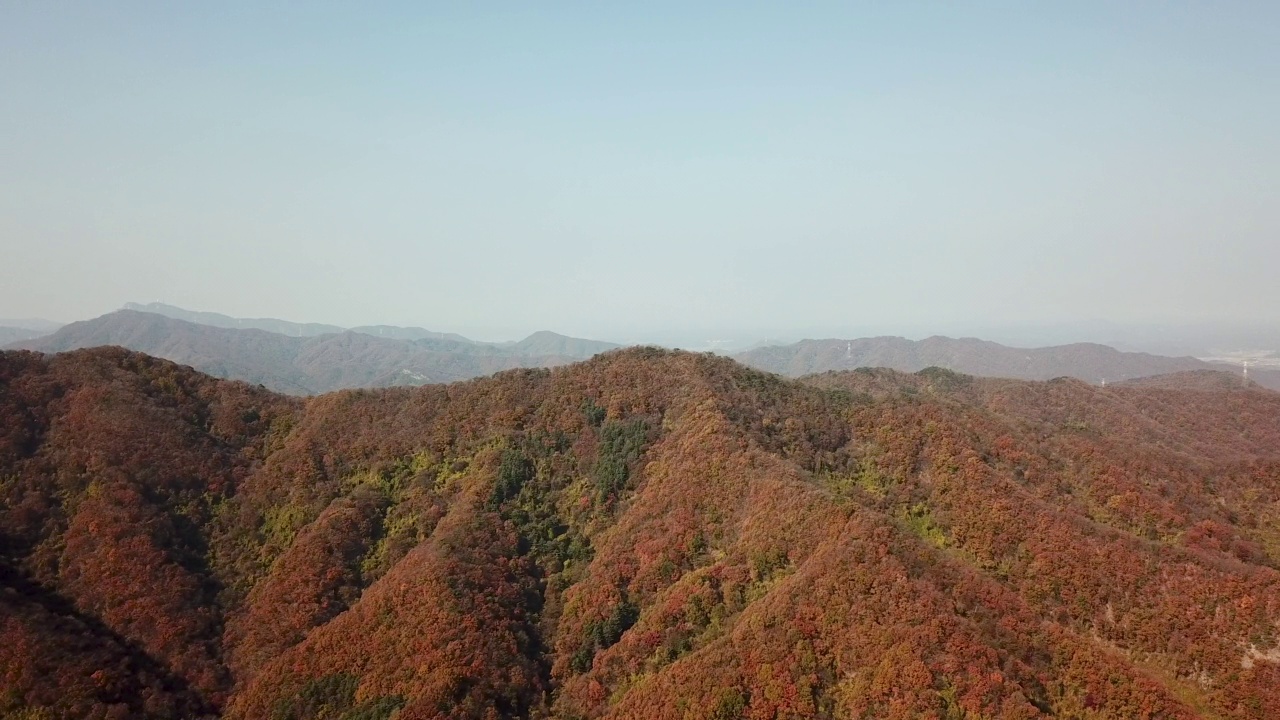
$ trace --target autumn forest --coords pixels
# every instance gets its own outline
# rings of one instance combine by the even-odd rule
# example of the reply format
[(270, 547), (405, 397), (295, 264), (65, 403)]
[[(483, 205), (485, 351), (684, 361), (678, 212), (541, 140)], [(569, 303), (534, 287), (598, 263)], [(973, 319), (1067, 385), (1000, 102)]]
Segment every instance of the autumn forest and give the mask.
[(932, 367), (913, 374), (863, 369), (787, 380), (717, 356), (641, 347), (551, 369), (517, 369), (466, 382), (293, 397), (118, 348), (0, 355), (0, 718), (430, 719), (435, 718), (938, 718), (1280, 718), (1280, 394), (1199, 371), (1101, 387), (1066, 378), (1041, 382), (977, 378)]

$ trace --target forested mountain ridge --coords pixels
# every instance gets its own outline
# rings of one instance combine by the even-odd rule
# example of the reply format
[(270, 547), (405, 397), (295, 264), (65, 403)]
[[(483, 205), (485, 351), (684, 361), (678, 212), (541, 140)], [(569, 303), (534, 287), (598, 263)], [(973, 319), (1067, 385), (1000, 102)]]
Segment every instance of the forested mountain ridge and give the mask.
[[(761, 347), (736, 355), (736, 359), (749, 366), (793, 377), (822, 372), (854, 369), (860, 367), (887, 367), (906, 372), (915, 372), (927, 367), (941, 367), (977, 376), (1035, 380), (1046, 380), (1063, 376), (1075, 377), (1092, 383), (1117, 382), (1143, 377), (1198, 370), (1225, 370), (1224, 366), (1211, 364), (1191, 357), (1170, 357), (1132, 352), (1122, 352), (1104, 345), (1084, 343), (1037, 348), (1016, 348), (973, 338), (952, 338), (935, 336), (918, 341), (897, 337), (882, 337), (847, 340), (806, 340), (789, 345)], [(1280, 391), (1280, 372), (1254, 372), (1255, 380)]]
[(636, 348), (549, 370), (515, 370), (461, 384), (339, 392), (302, 400), (208, 377), (165, 361), (110, 348), (51, 355), (0, 353), (0, 712), (28, 717), (435, 718), (451, 717), (1272, 718), (1280, 709), (1280, 394), (1254, 388), (1097, 387), (1071, 380), (1040, 382), (978, 379), (934, 368), (912, 375), (883, 370), (832, 373), (789, 382), (714, 356)]
[(297, 337), (256, 329), (233, 329), (188, 322), (153, 313), (122, 310), (95, 319), (69, 324), (51, 335), (17, 344), (24, 349), (52, 352), (115, 345), (182, 363), (217, 377), (242, 380), (280, 392), (305, 395), (356, 387), (381, 387), (446, 382), (466, 379), (512, 368), (552, 366), (574, 361), (574, 356), (527, 353), (464, 340), (425, 338), (411, 341), (380, 337), (355, 331)]

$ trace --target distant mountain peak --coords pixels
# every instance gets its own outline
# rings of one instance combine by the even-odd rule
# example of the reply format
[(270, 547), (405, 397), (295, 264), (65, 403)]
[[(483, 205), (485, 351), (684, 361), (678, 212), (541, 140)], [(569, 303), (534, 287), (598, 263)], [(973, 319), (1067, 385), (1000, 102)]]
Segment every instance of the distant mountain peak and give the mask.
[(605, 351), (621, 347), (614, 343), (570, 337), (547, 330), (539, 330), (511, 346), (518, 351), (523, 353), (563, 355), (583, 359)]

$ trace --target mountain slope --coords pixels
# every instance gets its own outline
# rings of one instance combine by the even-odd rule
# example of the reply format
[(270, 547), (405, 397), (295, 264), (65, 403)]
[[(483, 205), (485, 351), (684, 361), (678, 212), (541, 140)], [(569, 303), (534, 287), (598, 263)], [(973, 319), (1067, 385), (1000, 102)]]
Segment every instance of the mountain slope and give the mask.
[(21, 348), (56, 353), (90, 347), (116, 345), (182, 363), (218, 377), (238, 379), (290, 394), (311, 394), (351, 387), (378, 387), (455, 381), (515, 367), (560, 365), (571, 359), (557, 356), (518, 355), (490, 346), (444, 340), (399, 341), (352, 332), (298, 338), (254, 329), (244, 330), (221, 328), (186, 322), (151, 313), (122, 310), (88, 321), (72, 323), (52, 335), (18, 344)]
[(86, 716), (280, 718), (589, 717), (1276, 717), (1280, 704), (1280, 394), (1249, 388), (1176, 389), (979, 379), (934, 368), (911, 376), (885, 370), (825, 374), (791, 383), (712, 356), (639, 348), (552, 370), (519, 370), (455, 385), (339, 392), (301, 401), (117, 349), (0, 356), (0, 560), (4, 562), (0, 655), (0, 711)]
[[(1126, 353), (1101, 345), (1086, 343), (1032, 349), (1014, 348), (972, 338), (956, 339), (935, 336), (917, 342), (897, 337), (882, 337), (851, 340), (806, 340), (791, 345), (760, 348), (739, 354), (736, 359), (749, 366), (793, 377), (836, 370), (847, 370), (863, 367), (885, 367), (912, 373), (927, 367), (940, 367), (972, 375), (1032, 380), (1046, 380), (1067, 375), (1094, 383), (1123, 381), (1141, 377), (1197, 370), (1222, 370), (1226, 368), (1188, 357), (1176, 358), (1139, 353)], [(1257, 381), (1280, 388), (1280, 376), (1259, 374)]]
[(1195, 389), (1214, 391), (1231, 391), (1237, 389), (1263, 387), (1253, 380), (1245, 380), (1240, 374), (1223, 370), (1206, 370), (1187, 371), (1163, 375), (1149, 376), (1123, 381), (1125, 386), (1188, 390)]

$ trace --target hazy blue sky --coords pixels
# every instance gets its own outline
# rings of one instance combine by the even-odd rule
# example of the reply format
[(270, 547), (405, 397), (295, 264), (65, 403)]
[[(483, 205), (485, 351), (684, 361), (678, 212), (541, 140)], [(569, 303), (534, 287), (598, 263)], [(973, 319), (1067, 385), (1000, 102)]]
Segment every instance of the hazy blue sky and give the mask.
[(1126, 322), (1229, 319), (1280, 322), (1280, 3), (937, 3), (671, 4), (564, 3), (345, 4), (22, 2), (0, 2), (0, 315), (74, 320), (151, 299), (230, 314), (349, 324), (411, 324), (494, 337), (542, 328), (621, 339), (658, 333), (838, 334), (857, 328), (917, 330), (1098, 319)]

